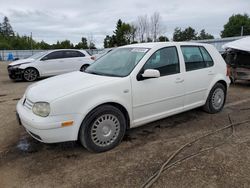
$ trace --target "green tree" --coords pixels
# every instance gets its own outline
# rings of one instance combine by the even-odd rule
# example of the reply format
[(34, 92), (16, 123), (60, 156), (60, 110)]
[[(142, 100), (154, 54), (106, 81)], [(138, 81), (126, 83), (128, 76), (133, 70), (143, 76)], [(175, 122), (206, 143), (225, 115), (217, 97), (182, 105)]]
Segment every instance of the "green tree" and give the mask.
[(248, 15), (246, 14), (242, 15), (240, 14), (236, 14), (231, 16), (228, 21), (224, 26), (224, 30), (222, 31), (221, 32), (221, 36), (222, 38), (227, 37), (240, 36), (242, 28), (243, 28), (243, 35), (250, 35), (250, 19)]
[(206, 33), (205, 29), (202, 29), (200, 32), (199, 36), (196, 38), (199, 40), (210, 39), (214, 39), (214, 36), (210, 34)]
[(116, 28), (114, 32), (114, 34), (116, 38), (116, 45), (119, 46), (125, 45), (130, 43), (130, 41), (132, 37), (132, 30), (130, 24), (128, 24), (124, 22), (120, 21), (122, 20), (120, 18), (117, 23)]
[(92, 42), (90, 42), (89, 45), (89, 49), (96, 49), (95, 44)]
[(51, 49), (51, 46), (42, 40), (40, 43), (37, 43), (38, 49), (45, 49), (46, 50)]
[(159, 42), (165, 42), (170, 40), (165, 36), (160, 36), (158, 39)]
[(78, 43), (75, 47), (77, 49), (88, 49), (88, 43), (86, 38), (84, 37), (82, 37), (81, 40), (82, 41)]
[(116, 45), (116, 39), (115, 35), (110, 36), (108, 35), (107, 35), (104, 40), (104, 48), (109, 48), (117, 46)]
[(181, 28), (175, 28), (175, 30), (173, 36), (173, 40), (176, 41), (185, 41), (196, 40), (197, 38), (197, 34), (195, 30), (196, 29), (191, 28), (193, 27), (190, 27), (186, 28), (186, 29), (182, 31)]
[(107, 35), (104, 40), (104, 46), (105, 48), (109, 48), (117, 46), (128, 45), (126, 44), (136, 43), (135, 39), (136, 33), (136, 27), (127, 23), (121, 21), (123, 20), (119, 19), (117, 22), (116, 26), (115, 31), (112, 32), (115, 33), (111, 36)]
[(4, 36), (9, 37), (10, 36), (14, 36), (14, 32), (11, 25), (10, 25), (8, 17), (5, 16), (3, 20), (3, 23), (1, 25), (1, 32)]
[(2, 23), (0, 23), (0, 35), (2, 35)]

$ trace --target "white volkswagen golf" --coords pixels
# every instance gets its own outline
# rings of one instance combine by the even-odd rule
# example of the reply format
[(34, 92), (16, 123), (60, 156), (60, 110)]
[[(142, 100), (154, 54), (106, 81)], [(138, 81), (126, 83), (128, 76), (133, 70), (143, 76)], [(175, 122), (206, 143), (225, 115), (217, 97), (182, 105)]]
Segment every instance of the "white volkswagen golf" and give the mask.
[(17, 80), (34, 81), (40, 77), (45, 77), (57, 75), (74, 71), (79, 70), (84, 70), (88, 66), (94, 61), (90, 55), (84, 50), (64, 49), (53, 50), (37, 53), (30, 57), (29, 58), (15, 61), (9, 64), (8, 71), (10, 79)]
[(178, 113), (202, 106), (209, 113), (216, 113), (221, 111), (225, 103), (226, 95), (230, 82), (226, 65), (222, 57), (214, 47), (209, 44), (164, 42), (165, 43), (149, 43), (137, 44), (120, 47), (116, 49), (99, 59), (87, 68), (85, 72), (78, 71), (58, 76), (41, 81), (34, 84), (29, 87), (22, 98), (17, 105), (17, 111), (20, 122), (31, 136), (42, 142), (49, 143), (78, 140), (90, 151), (99, 152), (110, 150), (119, 144), (128, 128), (133, 128)]

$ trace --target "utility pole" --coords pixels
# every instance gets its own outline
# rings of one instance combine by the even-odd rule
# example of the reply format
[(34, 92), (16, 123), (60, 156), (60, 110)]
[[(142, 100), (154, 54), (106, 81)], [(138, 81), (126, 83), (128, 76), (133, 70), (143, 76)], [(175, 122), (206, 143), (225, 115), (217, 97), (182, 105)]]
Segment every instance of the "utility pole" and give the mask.
[(243, 36), (244, 32), (244, 26), (241, 26), (241, 36)]
[[(30, 41), (31, 51), (32, 49), (32, 31), (30, 37)], [(33, 56), (33, 53), (32, 54)]]

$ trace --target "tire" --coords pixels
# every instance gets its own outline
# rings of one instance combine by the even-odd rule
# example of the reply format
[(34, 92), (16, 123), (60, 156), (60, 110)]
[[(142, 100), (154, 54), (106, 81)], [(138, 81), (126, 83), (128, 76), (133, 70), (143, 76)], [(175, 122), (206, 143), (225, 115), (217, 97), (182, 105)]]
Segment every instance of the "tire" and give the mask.
[(26, 68), (23, 73), (23, 78), (25, 81), (32, 82), (38, 79), (39, 75), (38, 71), (34, 68)]
[(89, 65), (88, 64), (84, 64), (86, 65), (83, 65), (80, 69), (81, 72), (84, 72)]
[(203, 110), (207, 112), (208, 113), (212, 114), (220, 112), (223, 108), (226, 100), (226, 89), (224, 85), (220, 83), (216, 83), (212, 89), (211, 90), (209, 94), (205, 105), (203, 106)]
[(126, 120), (123, 114), (120, 110), (113, 106), (109, 105), (104, 105), (99, 107), (94, 110), (86, 117), (81, 126), (79, 134), (79, 139), (81, 143), (84, 147), (90, 151), (95, 152), (102, 152), (110, 150), (117, 146), (121, 141), (125, 133), (126, 129)]

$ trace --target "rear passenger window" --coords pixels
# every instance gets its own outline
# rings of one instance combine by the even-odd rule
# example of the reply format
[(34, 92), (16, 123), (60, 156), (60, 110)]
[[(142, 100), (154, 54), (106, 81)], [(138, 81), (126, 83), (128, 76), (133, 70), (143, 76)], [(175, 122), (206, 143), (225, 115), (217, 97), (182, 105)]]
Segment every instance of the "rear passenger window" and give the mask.
[(65, 55), (65, 58), (70, 58), (79, 57), (83, 57), (86, 56), (82, 53), (78, 51), (64, 51)]
[(161, 76), (169, 75), (173, 74), (180, 73), (179, 62), (177, 51), (175, 47), (166, 47), (168, 48), (163, 48), (155, 52), (149, 59), (146, 63), (143, 68), (144, 70), (149, 69), (155, 69), (159, 71)]
[(59, 59), (64, 58), (63, 51), (56, 51), (52, 52), (47, 55), (43, 58), (42, 59), (42, 60), (46, 60)]
[(214, 65), (213, 61), (211, 57), (207, 51), (204, 47), (199, 47), (201, 51), (202, 55), (207, 67), (213, 66)]
[(184, 57), (186, 69), (186, 71), (190, 71), (204, 68), (208, 67), (213, 66), (213, 61), (211, 57), (208, 53), (204, 47), (192, 46), (182, 46), (181, 49)]

